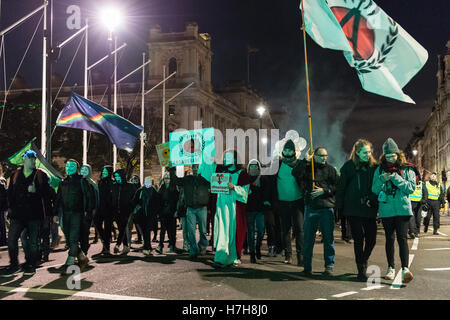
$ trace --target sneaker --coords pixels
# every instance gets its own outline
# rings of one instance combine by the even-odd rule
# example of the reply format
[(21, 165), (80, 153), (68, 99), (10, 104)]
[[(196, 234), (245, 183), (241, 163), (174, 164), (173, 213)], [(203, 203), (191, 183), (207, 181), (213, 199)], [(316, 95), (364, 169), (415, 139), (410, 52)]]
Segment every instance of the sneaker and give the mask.
[(169, 246), (169, 250), (168, 253), (175, 253), (175, 249), (174, 246)]
[(404, 283), (408, 283), (413, 279), (413, 275), (409, 269), (410, 268), (404, 267), (406, 268), (402, 268), (402, 282)]
[(89, 263), (89, 259), (81, 250), (80, 253), (78, 255), (78, 260), (80, 267), (84, 267), (88, 265)]
[(270, 246), (268, 250), (268, 253), (269, 257), (274, 257), (275, 255), (275, 248), (274, 246)]
[(302, 275), (305, 276), (309, 277), (312, 276), (312, 271), (307, 269), (305, 269), (302, 271)]
[(17, 265), (11, 265), (2, 271), (1, 276), (2, 277), (7, 278), (12, 277), (20, 272), (20, 267)]
[(440, 234), (436, 231), (433, 231), (433, 235), (438, 235)]
[(412, 233), (409, 234), (410, 239), (415, 239), (415, 235)]
[(202, 248), (201, 250), (200, 248), (200, 255), (206, 255), (206, 248)]
[(120, 250), (119, 246), (116, 245), (114, 248), (114, 253), (117, 254), (121, 251)]
[(233, 263), (234, 266), (238, 266), (241, 265), (242, 262), (238, 259), (236, 259)]
[(250, 253), (250, 261), (252, 264), (256, 264), (256, 257), (255, 253)]
[(49, 254), (43, 254), (42, 259), (43, 262), (48, 262), (49, 260)]
[(36, 270), (34, 266), (26, 265), (24, 268), (24, 270), (23, 275), (26, 276), (31, 276), (35, 274), (36, 272)]
[(395, 276), (395, 269), (390, 267), (389, 267), (386, 276), (385, 274), (385, 279), (388, 280), (394, 280)]
[(297, 266), (302, 267), (303, 267), (303, 258), (302, 254), (298, 253), (297, 256)]
[(130, 251), (130, 247), (126, 246), (123, 246), (123, 249), (121, 253), (119, 254), (122, 255), (126, 256)]
[(257, 247), (256, 250), (255, 254), (257, 259), (260, 260), (261, 258), (261, 252), (260, 247)]
[(145, 256), (151, 256), (151, 251), (149, 250), (143, 250), (144, 257)]
[(428, 226), (424, 226), (424, 233), (427, 233), (428, 229)]
[(290, 255), (286, 255), (285, 258), (284, 263), (287, 264), (292, 264), (292, 257)]
[(68, 257), (65, 263), (66, 266), (70, 266), (75, 264), (75, 257), (69, 256)]
[(323, 273), (324, 276), (332, 276), (334, 271), (333, 268), (334, 267), (326, 267)]
[(155, 249), (157, 253), (162, 254), (163, 252), (163, 248), (160, 246), (159, 246)]

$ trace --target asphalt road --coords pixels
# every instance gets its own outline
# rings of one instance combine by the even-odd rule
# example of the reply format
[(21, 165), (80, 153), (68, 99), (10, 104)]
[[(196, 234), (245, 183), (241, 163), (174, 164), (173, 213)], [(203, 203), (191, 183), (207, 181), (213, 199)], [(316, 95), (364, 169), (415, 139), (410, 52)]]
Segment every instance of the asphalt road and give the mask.
[[(320, 241), (316, 241), (313, 261), (313, 275), (310, 279), (301, 275), (302, 268), (292, 265), (284, 265), (282, 256), (274, 257), (267, 257), (267, 248), (263, 242), (262, 259), (256, 264), (250, 264), (248, 255), (242, 256), (242, 265), (238, 267), (218, 268), (212, 263), (213, 255), (209, 248), (207, 254), (196, 261), (190, 261), (187, 254), (158, 254), (145, 258), (136, 244), (132, 245), (133, 249), (127, 257), (117, 256), (106, 258), (95, 255), (101, 251), (101, 244), (92, 244), (89, 253), (91, 260), (90, 266), (81, 273), (80, 289), (74, 287), (74, 276), (61, 275), (60, 269), (67, 256), (63, 243), (56, 251), (51, 253), (49, 262), (43, 263), (34, 276), (28, 277), (20, 273), (13, 278), (0, 278), (0, 300), (16, 299), (39, 300), (56, 299), (80, 300), (87, 299), (104, 300), (147, 299), (180, 300), (251, 300), (255, 299), (314, 300), (320, 299), (333, 300), (375, 300), (450, 299), (449, 287), (450, 275), (450, 217), (443, 217), (439, 236), (433, 236), (431, 231), (426, 234), (422, 233), (417, 240), (409, 240), (410, 256), (410, 268), (414, 275), (413, 281), (406, 285), (400, 283), (400, 275), (392, 282), (383, 279), (387, 266), (384, 248), (384, 233), (380, 224), (377, 236), (377, 244), (369, 261), (369, 270), (372, 276), (368, 283), (356, 282), (356, 266), (354, 262), (353, 245), (341, 241), (339, 227), (335, 231), (335, 271), (332, 277), (321, 276), (323, 269), (323, 247)], [(6, 246), (0, 249), (0, 266), (6, 266), (9, 260)], [(180, 229), (177, 233), (177, 248), (181, 247), (182, 236)], [(397, 276), (399, 273), (400, 263), (397, 245), (396, 250)], [(22, 249), (19, 258), (23, 262)]]

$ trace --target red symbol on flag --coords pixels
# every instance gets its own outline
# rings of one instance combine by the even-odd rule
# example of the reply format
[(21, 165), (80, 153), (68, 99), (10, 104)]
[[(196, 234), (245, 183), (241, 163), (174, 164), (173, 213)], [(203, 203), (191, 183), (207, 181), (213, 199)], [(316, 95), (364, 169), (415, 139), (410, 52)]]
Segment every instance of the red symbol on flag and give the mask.
[(353, 50), (355, 60), (366, 60), (371, 57), (375, 49), (375, 34), (373, 29), (371, 29), (366, 18), (362, 16), (362, 12), (358, 9), (361, 5), (357, 8), (352, 9), (341, 7), (330, 7), (331, 10), (339, 22)]
[(225, 176), (223, 174), (219, 174), (217, 175), (218, 181), (218, 182), (220, 185), (222, 180), (221, 179)]

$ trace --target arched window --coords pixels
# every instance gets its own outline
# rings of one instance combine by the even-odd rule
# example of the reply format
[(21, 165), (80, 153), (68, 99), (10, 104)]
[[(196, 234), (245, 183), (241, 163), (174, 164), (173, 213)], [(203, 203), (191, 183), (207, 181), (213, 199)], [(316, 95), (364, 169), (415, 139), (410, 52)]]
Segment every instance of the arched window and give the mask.
[(169, 61), (169, 66), (168, 64), (169, 71), (169, 75), (176, 71), (177, 71), (177, 62), (176, 58), (171, 58)]

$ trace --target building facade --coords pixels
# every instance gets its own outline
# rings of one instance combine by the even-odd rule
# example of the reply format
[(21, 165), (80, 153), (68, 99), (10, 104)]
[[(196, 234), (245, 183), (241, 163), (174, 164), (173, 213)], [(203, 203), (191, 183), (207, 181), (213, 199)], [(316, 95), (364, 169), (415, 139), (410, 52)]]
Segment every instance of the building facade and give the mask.
[(426, 174), (434, 171), (438, 173), (438, 177), (441, 182), (445, 184), (446, 177), (450, 176), (450, 145), (449, 141), (450, 137), (450, 39), (446, 45), (446, 52), (438, 56), (437, 87), (437, 93), (435, 103), (422, 131), (416, 132), (410, 141), (407, 149), (410, 159), (415, 161), (420, 169)]

